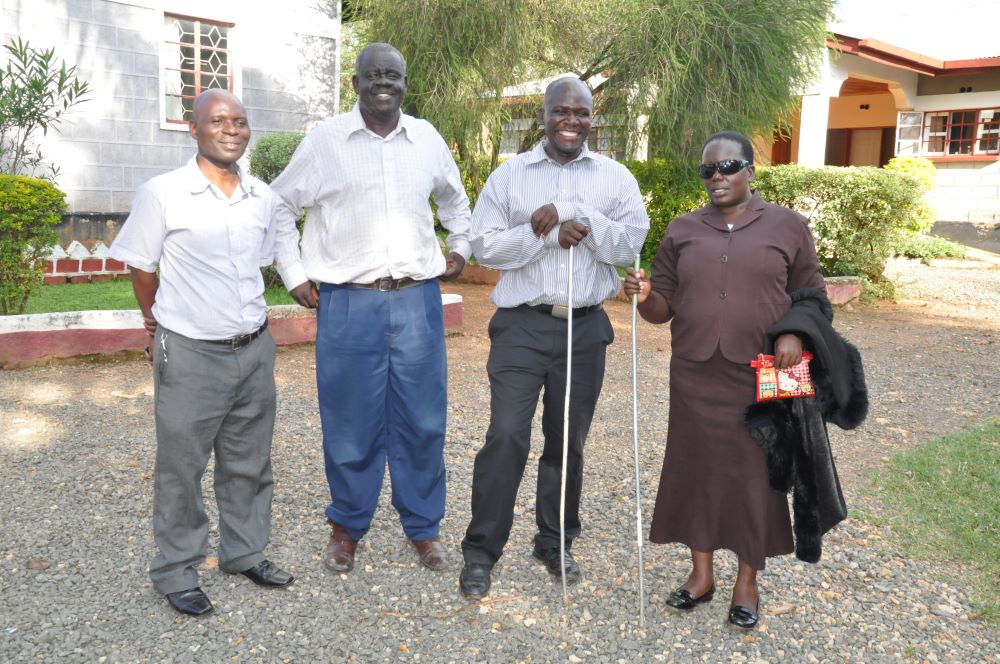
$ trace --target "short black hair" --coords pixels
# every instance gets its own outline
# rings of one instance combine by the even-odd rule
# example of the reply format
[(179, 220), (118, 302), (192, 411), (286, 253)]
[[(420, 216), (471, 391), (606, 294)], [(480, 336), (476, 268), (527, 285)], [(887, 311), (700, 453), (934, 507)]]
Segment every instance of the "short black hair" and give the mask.
[(744, 159), (754, 163), (754, 152), (752, 143), (749, 138), (739, 132), (727, 130), (715, 133), (706, 139), (702, 147), (702, 152), (711, 143), (718, 140), (728, 140), (740, 144)]

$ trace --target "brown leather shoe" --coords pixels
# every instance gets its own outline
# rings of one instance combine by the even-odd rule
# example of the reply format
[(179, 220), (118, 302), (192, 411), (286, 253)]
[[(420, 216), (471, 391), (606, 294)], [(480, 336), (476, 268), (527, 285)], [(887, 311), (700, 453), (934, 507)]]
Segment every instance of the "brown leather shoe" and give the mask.
[(438, 571), (444, 569), (447, 565), (446, 552), (438, 536), (425, 540), (410, 540), (410, 544), (415, 548), (419, 556), (420, 562), (426, 567), (432, 570)]
[(338, 524), (328, 521), (332, 529), (329, 541), (323, 556), (323, 565), (332, 572), (348, 572), (353, 568), (355, 552), (358, 542), (350, 537), (347, 531)]

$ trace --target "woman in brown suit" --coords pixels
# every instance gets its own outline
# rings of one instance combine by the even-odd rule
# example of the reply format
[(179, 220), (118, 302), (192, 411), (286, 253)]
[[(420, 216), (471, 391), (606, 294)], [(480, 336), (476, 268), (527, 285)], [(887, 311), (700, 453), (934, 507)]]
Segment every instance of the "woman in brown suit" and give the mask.
[[(759, 596), (755, 577), (768, 557), (794, 551), (786, 495), (769, 488), (764, 454), (747, 432), (742, 411), (754, 400), (755, 374), (748, 364), (761, 351), (764, 332), (790, 308), (790, 294), (798, 289), (825, 286), (806, 219), (792, 210), (765, 202), (750, 187), (754, 179), (753, 146), (743, 134), (722, 131), (705, 141), (699, 173), (712, 202), (671, 222), (652, 264), (652, 278), (630, 269), (624, 284), (626, 295), (638, 294), (638, 311), (649, 323), (671, 322), (670, 406), (666, 452), (649, 537), (655, 543), (680, 542), (690, 547), (693, 567), (687, 581), (669, 596), (666, 604), (683, 612), (712, 599), (715, 590), (713, 551), (724, 548), (736, 553), (739, 564), (728, 619), (733, 626), (750, 629), (758, 623)], [(774, 343), (777, 367), (788, 368), (801, 360), (802, 343), (795, 334), (783, 334)]]

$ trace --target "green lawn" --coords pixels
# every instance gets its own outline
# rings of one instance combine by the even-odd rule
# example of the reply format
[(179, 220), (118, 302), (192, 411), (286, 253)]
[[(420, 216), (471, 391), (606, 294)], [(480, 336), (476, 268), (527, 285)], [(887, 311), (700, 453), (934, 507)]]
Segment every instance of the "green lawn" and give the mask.
[(887, 508), (886, 521), (899, 536), (908, 554), (918, 558), (962, 561), (975, 571), (966, 580), (974, 589), (976, 609), (993, 625), (1000, 625), (1000, 490), (1000, 420), (993, 420), (981, 426), (934, 440), (911, 451), (894, 456), (888, 469), (873, 478)]
[[(33, 289), (27, 305), (27, 314), (72, 311), (138, 309), (133, 293), (130, 281), (113, 281), (102, 283), (70, 284), (60, 285), (41, 285)], [(294, 304), (294, 301), (284, 288), (274, 288), (265, 292), (265, 299), (269, 305), (284, 304)]]

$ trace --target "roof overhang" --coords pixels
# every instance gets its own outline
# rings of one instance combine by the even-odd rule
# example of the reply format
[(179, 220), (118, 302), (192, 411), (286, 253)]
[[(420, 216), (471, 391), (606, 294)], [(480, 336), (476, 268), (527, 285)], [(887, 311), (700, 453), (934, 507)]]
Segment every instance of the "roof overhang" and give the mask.
[(827, 40), (827, 46), (833, 50), (854, 55), (873, 62), (933, 77), (975, 74), (1000, 71), (1000, 56), (961, 60), (942, 60), (914, 52), (874, 39), (862, 39), (834, 33), (832, 38)]

